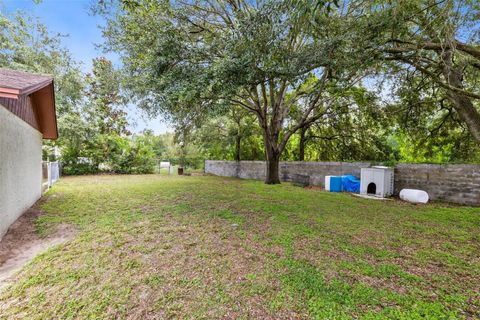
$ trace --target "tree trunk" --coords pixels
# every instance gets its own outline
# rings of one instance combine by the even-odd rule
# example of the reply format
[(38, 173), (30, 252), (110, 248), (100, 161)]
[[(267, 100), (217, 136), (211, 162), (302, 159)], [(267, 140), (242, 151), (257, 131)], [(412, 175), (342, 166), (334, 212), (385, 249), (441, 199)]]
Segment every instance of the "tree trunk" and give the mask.
[(299, 149), (299, 153), (298, 160), (300, 161), (304, 161), (305, 155), (305, 138), (306, 130), (303, 126), (300, 130), (300, 134)]
[[(451, 90), (447, 90), (447, 96), (453, 105), (455, 109), (468, 128), (473, 137), (476, 141), (480, 142), (480, 114), (473, 104), (470, 97), (464, 94)], [(444, 63), (443, 70), (443, 74), (449, 84), (454, 87), (461, 89), (464, 87), (462, 82), (463, 76), (461, 69), (453, 66), (452, 55), (451, 50), (448, 50), (443, 56)]]
[(450, 91), (447, 95), (449, 99), (453, 104), (455, 109), (461, 118), (467, 126), (474, 139), (480, 143), (480, 113), (476, 109), (472, 103), (469, 97), (459, 93)]
[(279, 169), (279, 158), (280, 158), (278, 153), (270, 152), (267, 151), (267, 163), (265, 184), (280, 184)]
[(238, 135), (234, 138), (236, 139), (235, 144), (235, 161), (238, 161), (238, 163), (241, 159), (241, 136), (240, 134), (236, 134)]
[(280, 184), (279, 169), (279, 161), (282, 150), (279, 150), (278, 141), (278, 136), (279, 136), (277, 128), (269, 128), (265, 122), (262, 126), (266, 157), (266, 173), (265, 184)]

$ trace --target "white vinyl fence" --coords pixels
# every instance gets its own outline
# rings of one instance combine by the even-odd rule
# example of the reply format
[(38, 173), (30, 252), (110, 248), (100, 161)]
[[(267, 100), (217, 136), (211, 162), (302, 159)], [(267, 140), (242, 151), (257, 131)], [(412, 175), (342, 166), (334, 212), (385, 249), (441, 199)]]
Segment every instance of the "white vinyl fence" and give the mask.
[(167, 168), (168, 170), (168, 174), (173, 174), (174, 168), (174, 166), (170, 163), (172, 162), (166, 161), (162, 161), (158, 160), (157, 163), (159, 171), (160, 172), (162, 168)]
[(59, 180), (60, 176), (60, 168), (59, 161), (51, 162), (44, 161), (42, 164), (43, 173), (42, 188), (44, 192), (48, 190), (53, 184)]

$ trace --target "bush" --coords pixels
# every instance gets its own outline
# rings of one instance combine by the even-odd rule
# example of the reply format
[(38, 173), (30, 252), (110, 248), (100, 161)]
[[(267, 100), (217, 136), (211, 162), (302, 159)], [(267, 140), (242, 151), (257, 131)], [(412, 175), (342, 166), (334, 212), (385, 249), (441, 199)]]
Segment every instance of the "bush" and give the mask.
[(145, 139), (141, 136), (135, 136), (131, 138), (114, 135), (102, 135), (97, 137), (93, 143), (83, 153), (87, 157), (79, 157), (77, 152), (70, 152), (66, 151), (62, 157), (63, 175), (74, 175), (95, 174), (101, 172), (111, 172), (121, 174), (145, 174), (154, 172), (156, 163), (156, 157), (153, 147), (149, 142), (149, 140)]
[(155, 154), (153, 148), (146, 140), (139, 136), (131, 139), (121, 138), (120, 140), (116, 139), (117, 145), (116, 149), (121, 151), (112, 155), (108, 161), (114, 173), (131, 174), (142, 174), (153, 173), (155, 169)]
[(91, 157), (84, 157), (79, 155), (79, 150), (71, 148), (73, 149), (66, 149), (62, 150), (61, 163), (61, 169), (62, 175), (78, 175), (95, 174), (99, 172), (98, 165), (92, 159)]
[(99, 172), (98, 167), (95, 166), (90, 164), (84, 163), (71, 163), (61, 162), (62, 164), (62, 174), (65, 175), (80, 175), (95, 174)]

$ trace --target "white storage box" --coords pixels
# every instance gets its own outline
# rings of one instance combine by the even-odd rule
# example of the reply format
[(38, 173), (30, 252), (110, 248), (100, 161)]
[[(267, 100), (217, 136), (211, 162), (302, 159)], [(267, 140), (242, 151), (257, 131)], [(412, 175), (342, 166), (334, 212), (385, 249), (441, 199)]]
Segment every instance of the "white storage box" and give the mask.
[(325, 189), (326, 191), (330, 191), (330, 180), (331, 176), (325, 176)]

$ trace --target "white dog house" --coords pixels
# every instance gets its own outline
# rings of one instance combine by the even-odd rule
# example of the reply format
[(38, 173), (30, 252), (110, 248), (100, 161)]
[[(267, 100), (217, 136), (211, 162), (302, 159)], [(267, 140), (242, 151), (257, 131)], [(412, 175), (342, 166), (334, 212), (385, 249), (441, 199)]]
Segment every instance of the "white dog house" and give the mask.
[(369, 168), (362, 168), (361, 173), (360, 194), (366, 195), (370, 195), (380, 197), (388, 197), (392, 195), (394, 191), (394, 172), (392, 168), (385, 167), (381, 166), (376, 166)]

